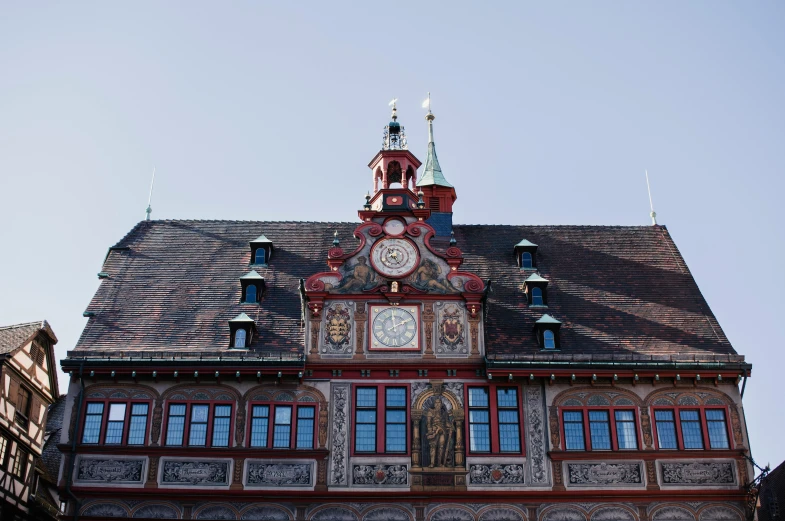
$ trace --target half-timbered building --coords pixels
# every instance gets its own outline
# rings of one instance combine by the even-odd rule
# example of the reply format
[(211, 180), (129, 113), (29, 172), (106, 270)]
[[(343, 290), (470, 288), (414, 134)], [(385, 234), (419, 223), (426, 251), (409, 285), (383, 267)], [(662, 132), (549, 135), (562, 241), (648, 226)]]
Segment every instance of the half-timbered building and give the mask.
[(410, 150), (394, 110), (379, 152), (371, 159), (368, 183), (354, 181), (367, 195), (354, 222), (142, 221), (108, 251), (82, 337), (61, 365), (71, 376), (60, 448), (64, 453), (60, 481), (68, 520), (142, 519), (371, 521), (741, 521), (750, 469), (739, 383), (751, 369), (725, 337), (665, 226), (585, 226), (463, 225), (452, 222), (457, 193), (440, 168), (433, 139), (433, 113), (427, 116), (430, 137), (424, 167)]
[(9, 521), (35, 519), (46, 519), (44, 504), (36, 496), (39, 474), (35, 470), (41, 460), (45, 439), (47, 409), (58, 397), (58, 382), (53, 347), (57, 340), (49, 324), (45, 321), (0, 327), (0, 520)]

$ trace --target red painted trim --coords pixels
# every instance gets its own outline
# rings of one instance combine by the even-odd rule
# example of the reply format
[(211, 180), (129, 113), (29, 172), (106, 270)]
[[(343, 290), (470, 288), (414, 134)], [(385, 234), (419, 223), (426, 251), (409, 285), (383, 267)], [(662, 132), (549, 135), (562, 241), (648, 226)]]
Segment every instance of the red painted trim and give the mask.
[[(132, 404), (137, 403), (143, 403), (148, 405), (148, 412), (145, 426), (144, 443), (141, 445), (130, 445), (133, 446), (144, 446), (149, 445), (148, 435), (151, 422), (152, 400), (146, 399), (123, 399), (101, 398), (85, 398), (81, 416), (79, 419), (78, 439), (77, 444), (87, 446), (99, 446), (114, 447), (127, 445), (127, 441), (130, 425)], [(126, 409), (123, 427), (122, 441), (118, 444), (105, 444), (106, 429), (108, 425), (109, 409), (111, 404), (126, 404)], [(82, 442), (84, 435), (85, 423), (87, 415), (87, 403), (101, 403), (104, 405), (99, 433), (98, 442), (86, 444)]]
[[(246, 416), (249, 420), (246, 422), (244, 447), (253, 449), (254, 451), (263, 450), (268, 450), (279, 451), (283, 449), (302, 451), (309, 450), (313, 450), (318, 436), (318, 423), (320, 408), (318, 402), (288, 402), (269, 400), (262, 401), (249, 401), (247, 405)], [(281, 406), (292, 407), (290, 440), (288, 447), (273, 447), (273, 443), (275, 422), (275, 408)], [(265, 447), (251, 447), (251, 438), (253, 418), (253, 406), (258, 406), (265, 405), (269, 407), (268, 416), (267, 438)], [(314, 408), (313, 428), (312, 439), (312, 446), (307, 448), (297, 448), (296, 445), (298, 425), (297, 426), (298, 410), (302, 407), (307, 407)]]
[[(165, 427), (162, 432), (161, 445), (168, 448), (182, 447), (193, 448), (212, 448), (212, 435), (215, 417), (214, 414), (216, 405), (227, 405), (231, 406), (232, 410), (230, 414), (228, 446), (232, 446), (232, 440), (234, 435), (235, 423), (234, 419), (236, 411), (236, 402), (224, 400), (173, 400), (167, 399), (164, 404), (163, 419), (163, 424)], [(205, 445), (189, 445), (189, 439), (191, 426), (192, 408), (195, 405), (208, 405), (208, 411), (207, 430), (206, 434)], [(166, 445), (169, 427), (169, 413), (171, 405), (186, 405), (185, 419), (183, 429), (183, 436), (181, 445)], [(218, 448), (226, 448), (222, 446)]]
[[(525, 441), (523, 425), (524, 416), (523, 409), (522, 391), (520, 385), (512, 383), (507, 384), (497, 383), (477, 382), (477, 384), (467, 382), (464, 386), (464, 401), (467, 414), (464, 424), (464, 438), (468, 456), (525, 454)], [(489, 414), (491, 445), (491, 452), (476, 452), (471, 450), (470, 425), (470, 412), (472, 408), (469, 405), (469, 388), (487, 388), (489, 393)], [(517, 396), (518, 431), (520, 451), (514, 452), (500, 450), (501, 441), (500, 437), (498, 416), (499, 416), (497, 389), (504, 389), (515, 388)]]
[[(421, 306), (415, 305), (403, 305), (395, 306), (385, 303), (376, 303), (368, 302), (369, 309), (367, 331), (367, 349), (370, 351), (384, 352), (417, 351), (421, 351), (421, 330), (422, 326), (421, 317)], [(399, 309), (404, 308), (413, 311), (416, 315), (416, 330), (417, 346), (406, 348), (373, 347), (373, 322), (375, 317), (386, 309)], [(376, 314), (372, 309), (373, 307), (383, 308)], [(384, 362), (389, 366), (390, 360)]]
[[(566, 442), (564, 412), (574, 411), (578, 411), (582, 413), (584, 436), (584, 451), (591, 451), (607, 453), (610, 452), (622, 453), (627, 452), (638, 452), (641, 446), (640, 441), (642, 438), (641, 434), (637, 408), (633, 406), (560, 406), (559, 409), (560, 430), (561, 438), (564, 442), (565, 451), (572, 453), (584, 452), (576, 449), (566, 449)], [(611, 445), (611, 449), (593, 449), (592, 445), (589, 415), (589, 411), (606, 411), (608, 414)], [(615, 411), (632, 411), (635, 424), (636, 440), (636, 449), (618, 449), (618, 434), (616, 428)]]
[[(391, 457), (398, 456), (404, 457), (411, 456), (411, 438), (410, 391), (410, 384), (402, 382), (392, 383), (370, 383), (357, 382), (352, 385), (351, 417), (352, 433), (351, 455), (361, 457), (379, 455), (383, 454)], [(405, 388), (406, 404), (404, 408), (406, 416), (406, 452), (385, 452), (386, 444), (386, 390), (388, 388)], [(357, 390), (363, 388), (376, 388), (376, 452), (356, 451), (356, 418)]]
[[(712, 449), (710, 442), (708, 430), (708, 421), (706, 418), (706, 410), (720, 410), (724, 411), (726, 436), (728, 441), (729, 450), (736, 449), (729, 419), (729, 406), (713, 405), (706, 405), (698, 406), (687, 405), (659, 406), (651, 406), (651, 417), (653, 433), (656, 448), (663, 451), (670, 452), (677, 450), (693, 452), (700, 451), (704, 452), (708, 451), (725, 450), (727, 449)], [(703, 449), (685, 449), (684, 444), (679, 411), (689, 411), (687, 410), (699, 411), (699, 417), (702, 436), (704, 445)], [(660, 449), (657, 429), (656, 410), (668, 410), (673, 412), (677, 438), (677, 443), (678, 449)]]

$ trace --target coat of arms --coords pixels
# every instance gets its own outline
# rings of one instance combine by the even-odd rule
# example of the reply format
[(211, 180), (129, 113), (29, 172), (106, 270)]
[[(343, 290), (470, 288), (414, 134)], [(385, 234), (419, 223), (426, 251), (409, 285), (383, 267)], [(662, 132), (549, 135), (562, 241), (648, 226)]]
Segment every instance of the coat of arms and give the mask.
[(325, 342), (334, 349), (339, 348), (344, 345), (348, 345), (350, 341), (351, 329), (350, 314), (348, 309), (340, 305), (336, 305), (328, 310), (325, 316), (326, 320), (326, 329)]
[(449, 348), (455, 348), (464, 343), (464, 327), (461, 318), (461, 312), (457, 306), (447, 306), (444, 311), (439, 327), (440, 338), (440, 342)]

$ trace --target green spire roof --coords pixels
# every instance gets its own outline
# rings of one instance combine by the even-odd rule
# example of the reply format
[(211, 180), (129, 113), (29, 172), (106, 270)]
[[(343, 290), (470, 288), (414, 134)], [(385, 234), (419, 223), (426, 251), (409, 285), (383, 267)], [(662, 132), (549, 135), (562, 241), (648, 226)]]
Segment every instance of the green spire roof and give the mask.
[(249, 242), (252, 244), (272, 244), (272, 241), (271, 241), (263, 235), (260, 235), (259, 237)]
[(522, 239), (521, 241), (514, 246), (514, 248), (523, 247), (537, 247), (537, 245), (531, 242), (526, 239)]
[(525, 279), (524, 283), (525, 282), (548, 282), (548, 280), (535, 273)]
[(249, 322), (254, 323), (254, 320), (244, 313), (241, 313), (232, 319), (228, 321), (231, 322)]
[(424, 172), (422, 176), (416, 185), (419, 187), (424, 186), (432, 186), (434, 185), (452, 188), (454, 187), (447, 181), (442, 172), (438, 161), (433, 138), (433, 121), (435, 117), (430, 111), (429, 105), (429, 112), (426, 117), (429, 127), (429, 140)]
[(540, 319), (536, 321), (536, 324), (561, 324), (561, 322), (555, 319), (549, 315), (548, 314), (544, 314)]
[(252, 271), (240, 277), (241, 280), (251, 279), (256, 280), (263, 280), (265, 279), (254, 270), (252, 270)]

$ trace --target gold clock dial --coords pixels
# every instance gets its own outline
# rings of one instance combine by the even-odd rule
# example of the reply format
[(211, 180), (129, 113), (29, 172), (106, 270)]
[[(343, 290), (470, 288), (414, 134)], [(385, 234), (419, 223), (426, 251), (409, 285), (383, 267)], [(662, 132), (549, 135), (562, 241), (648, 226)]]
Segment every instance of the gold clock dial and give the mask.
[(393, 278), (400, 278), (408, 275), (415, 269), (419, 262), (419, 253), (416, 246), (408, 240), (396, 238), (388, 238), (377, 242), (373, 247), (371, 251), (371, 260), (374, 268), (380, 273), (385, 276)]

